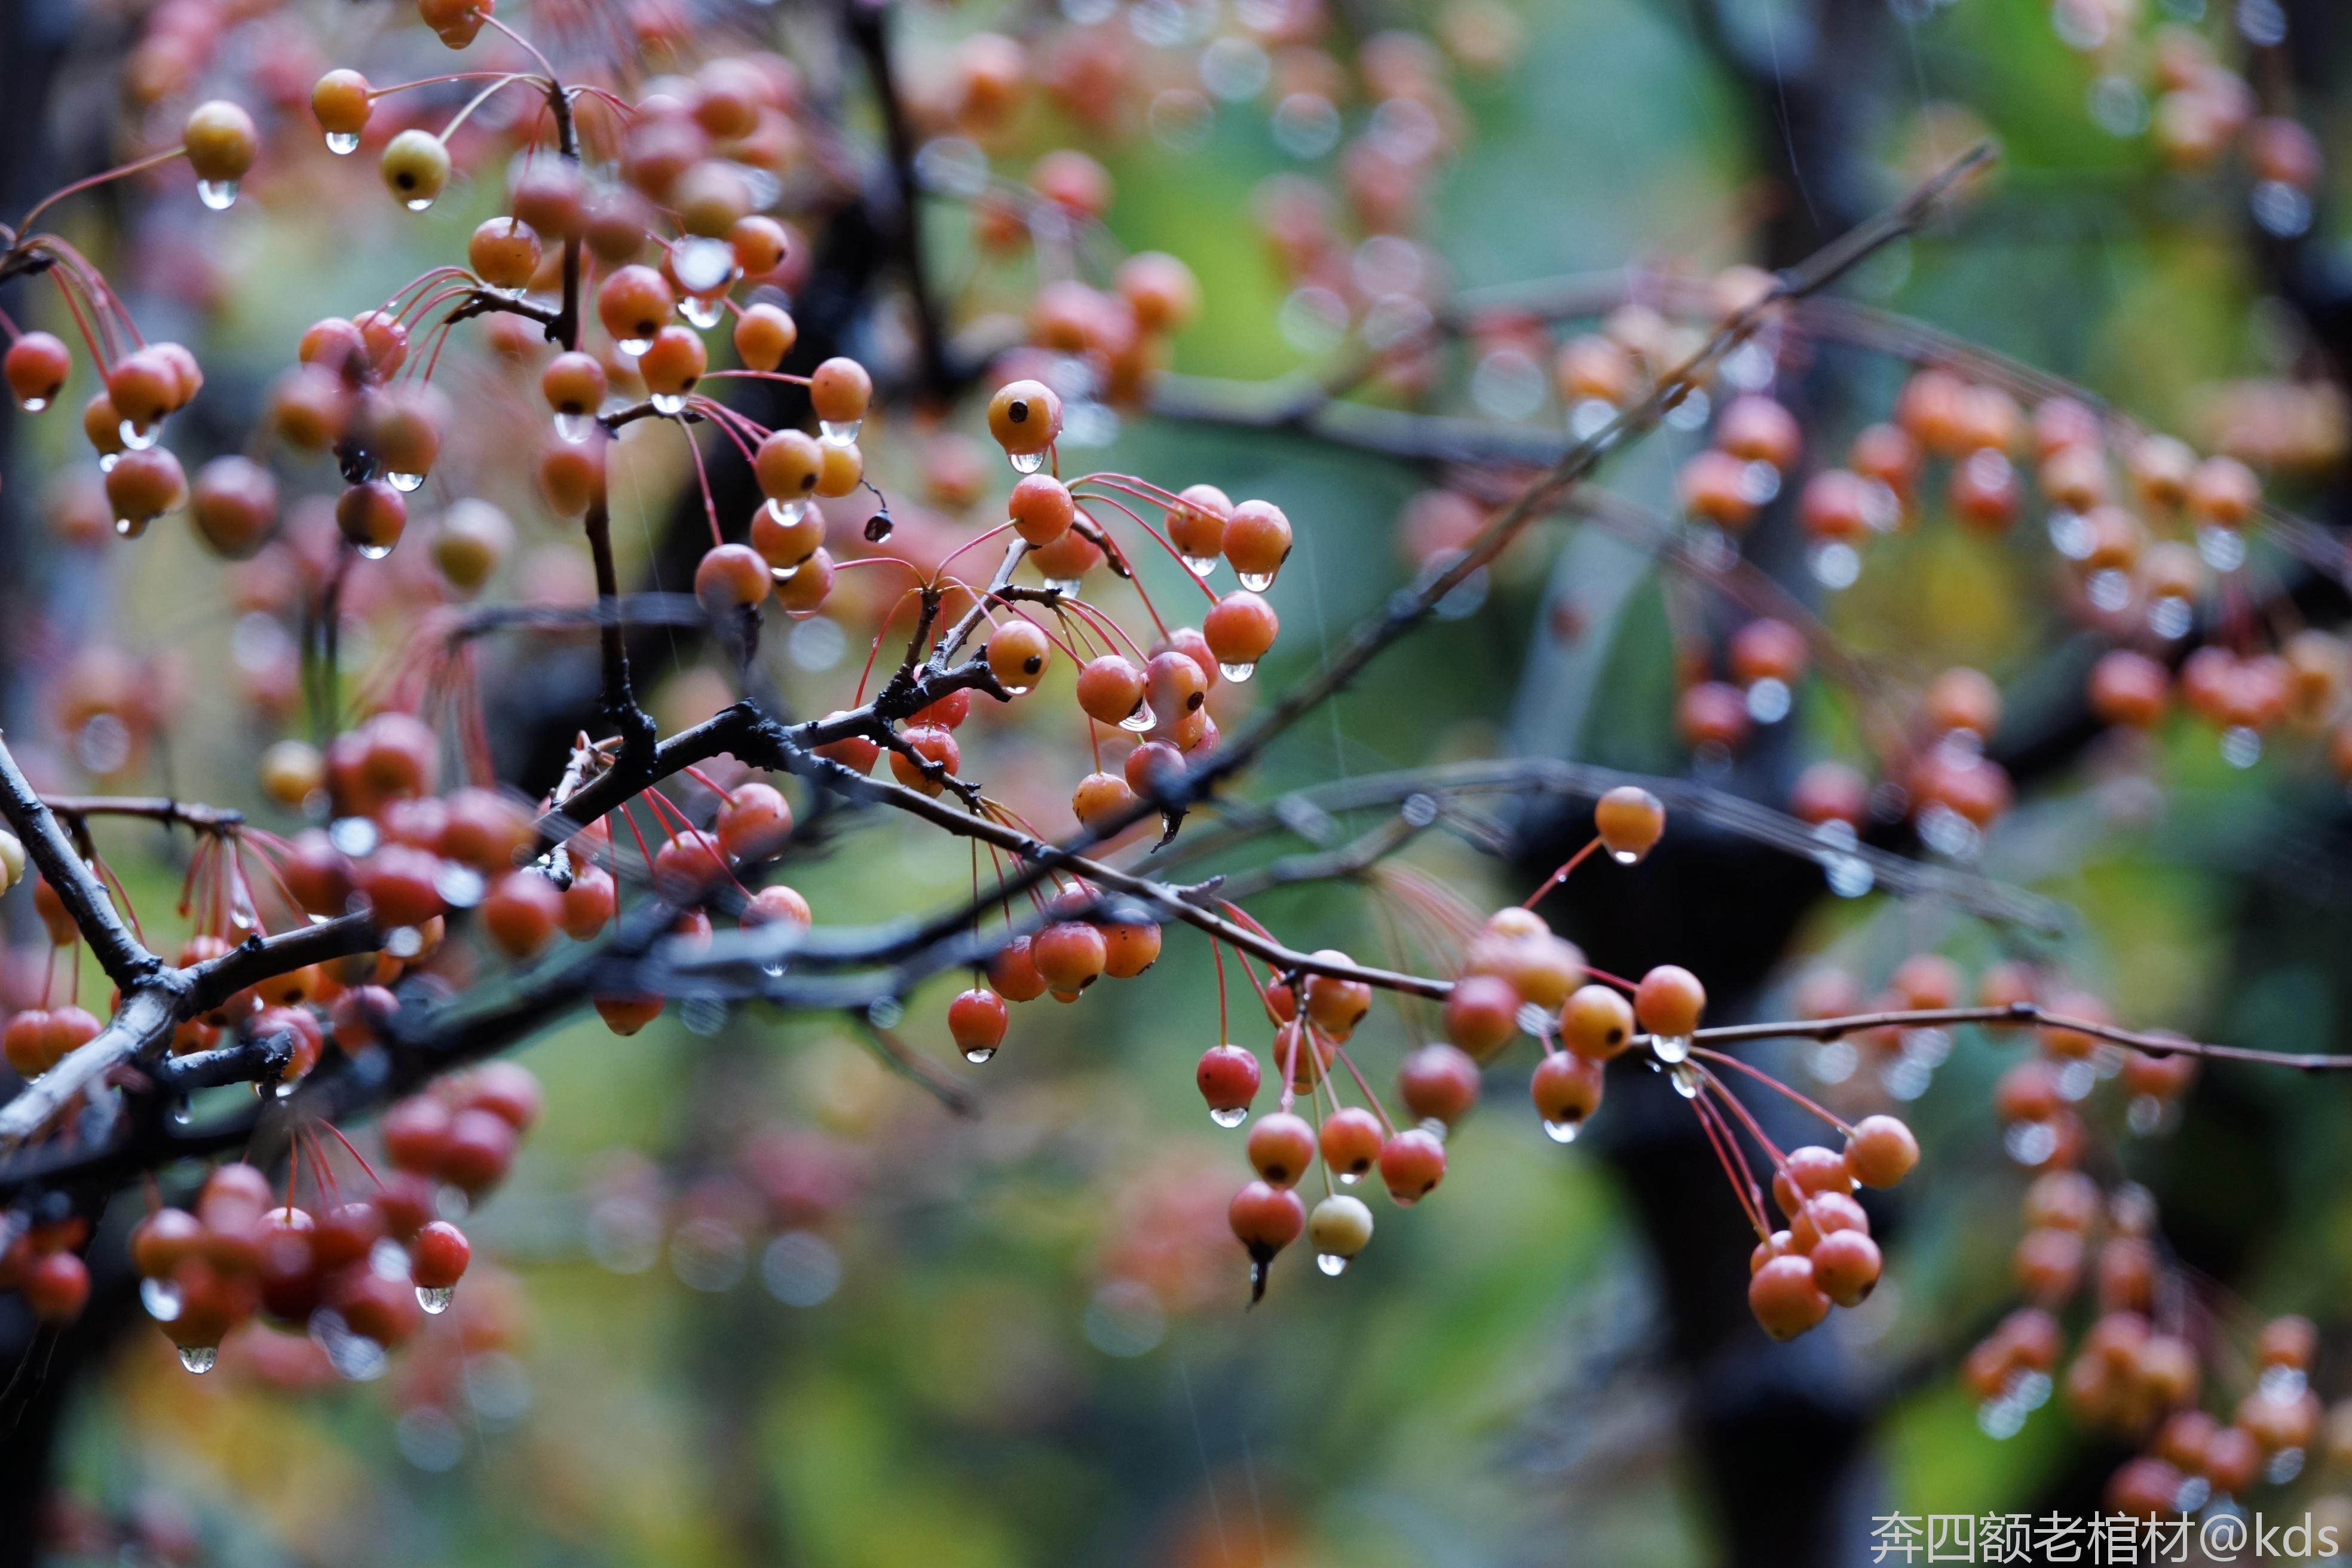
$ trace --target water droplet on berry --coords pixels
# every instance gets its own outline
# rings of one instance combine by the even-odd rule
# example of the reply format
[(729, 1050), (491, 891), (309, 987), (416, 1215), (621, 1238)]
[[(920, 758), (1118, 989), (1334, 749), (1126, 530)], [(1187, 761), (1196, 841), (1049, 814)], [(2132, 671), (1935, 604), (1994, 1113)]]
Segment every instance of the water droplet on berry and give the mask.
[(114, 453), (100, 454), (99, 460), (99, 467), (101, 474), (110, 472), (119, 461), (120, 454)]
[(963, 1054), (967, 1061), (974, 1065), (986, 1064), (996, 1053), (996, 1047), (988, 1046), (975, 1046), (965, 1049)]
[(1148, 700), (1140, 700), (1133, 711), (1119, 721), (1119, 728), (1133, 732), (1140, 733), (1150, 731), (1159, 721)]
[(1687, 1060), (1692, 1046), (1691, 1037), (1673, 1035), (1651, 1035), (1649, 1038), (1649, 1045), (1657, 1060), (1668, 1066), (1679, 1065)]
[(1638, 863), (1642, 857), (1638, 852), (1631, 850), (1612, 850), (1608, 852), (1611, 859), (1621, 865), (1631, 866)]
[(361, 141), (360, 133), (350, 132), (328, 132), (324, 137), (325, 144), (331, 153), (339, 156), (345, 156), (356, 152)]
[(656, 413), (667, 416), (674, 416), (682, 412), (686, 405), (687, 399), (684, 394), (654, 394), (650, 399), (651, 405)]
[(1581, 1118), (1546, 1119), (1542, 1123), (1544, 1131), (1553, 1142), (1563, 1144), (1573, 1142), (1580, 1131), (1583, 1123)]
[(38, 414), (49, 406), (49, 399), (43, 397), (35, 396), (22, 399), (19, 405), (26, 414)]
[(1254, 676), (1256, 667), (1255, 661), (1241, 662), (1221, 662), (1219, 668), (1223, 678), (1235, 682), (1246, 682)]
[(1792, 705), (1791, 694), (1787, 683), (1779, 679), (1768, 677), (1758, 680), (1747, 688), (1745, 706), (1750, 717), (1759, 724), (1775, 724), (1789, 715)]
[(455, 1287), (430, 1287), (417, 1286), (415, 1293), (420, 1308), (428, 1314), (439, 1315), (448, 1309), (454, 1300)]
[(1009, 696), (1015, 697), (1025, 695), (1034, 688), (1028, 685), (1005, 685), (1004, 689)]
[(197, 186), (199, 198), (207, 208), (215, 211), (226, 210), (234, 205), (237, 197), (239, 189), (238, 181), (233, 180), (198, 180)]
[(386, 473), (385, 479), (395, 490), (404, 493), (412, 493), (421, 488), (425, 477), (421, 473), (398, 471)]
[(651, 345), (651, 338), (638, 337), (619, 339), (615, 346), (621, 353), (634, 359), (645, 353)]
[(819, 420), (820, 440), (831, 445), (845, 447), (854, 444), (858, 438), (863, 424), (862, 418), (845, 421)]
[(2243, 536), (2234, 529), (2207, 524), (2198, 528), (2197, 543), (2200, 555), (2207, 565), (2217, 573), (2229, 573), (2243, 565), (2247, 554)]
[(559, 437), (567, 443), (577, 444), (586, 439), (594, 425), (593, 416), (583, 415), (558, 414), (553, 416), (554, 428)]
[(1044, 468), (1046, 460), (1046, 453), (1043, 451), (1030, 453), (1008, 454), (1008, 459), (1011, 467), (1017, 472), (1024, 475), (1035, 473)]
[(119, 422), (118, 434), (124, 446), (130, 450), (143, 450), (153, 447), (160, 438), (162, 426), (161, 419), (150, 426), (141, 426), (126, 417)]
[(169, 1322), (177, 1319), (182, 1310), (183, 1300), (180, 1289), (172, 1280), (161, 1279), (145, 1279), (141, 1281), (140, 1293), (142, 1305), (152, 1318), (160, 1322)]
[(733, 247), (721, 238), (697, 236), (682, 239), (671, 247), (669, 266), (689, 297), (715, 295), (731, 281), (738, 272)]
[(771, 497), (767, 502), (767, 510), (772, 519), (781, 525), (789, 527), (796, 523), (807, 511), (809, 503), (803, 500), (782, 500)]
[(724, 310), (723, 296), (689, 294), (679, 304), (680, 312), (689, 323), (698, 329), (707, 330), (717, 324)]
[(1276, 573), (1255, 573), (1239, 572), (1236, 578), (1242, 587), (1252, 592), (1263, 592), (1270, 587), (1275, 580)]
[(1816, 581), (1827, 589), (1837, 590), (1851, 586), (1858, 578), (1861, 566), (1860, 555), (1852, 546), (1841, 541), (1834, 541), (1816, 546), (1809, 554), (1809, 567)]
[(387, 543), (371, 543), (358, 546), (357, 552), (362, 558), (372, 561), (378, 561), (385, 558), (392, 552), (394, 546)]
[(135, 538), (144, 531), (145, 521), (124, 517), (119, 517), (114, 520), (113, 528), (120, 537)]
[(1181, 557), (1182, 563), (1197, 576), (1206, 578), (1214, 572), (1221, 559), (1215, 555), (1199, 556), (1186, 554)]
[(434, 198), (430, 196), (410, 197), (404, 204), (405, 209), (413, 213), (420, 213), (428, 209), (433, 204)]
[(183, 1366), (191, 1373), (201, 1374), (210, 1372), (217, 1363), (217, 1348), (210, 1346), (191, 1346), (180, 1348), (179, 1358)]
[(1317, 1261), (1318, 1268), (1327, 1276), (1336, 1277), (1344, 1272), (1349, 1261), (1346, 1257), (1336, 1254), (1325, 1253), (1318, 1256)]
[(1249, 1110), (1246, 1106), (1220, 1109), (1213, 1109), (1210, 1112), (1211, 1121), (1219, 1127), (1229, 1130), (1239, 1126), (1248, 1118)]
[(1677, 1093), (1686, 1100), (1697, 1100), (1703, 1086), (1698, 1071), (1694, 1064), (1685, 1061), (1675, 1065), (1671, 1073), (1673, 1085)]
[(1344, 1186), (1356, 1184), (1363, 1179), (1364, 1173), (1360, 1171), (1342, 1171), (1338, 1173), (1339, 1183)]

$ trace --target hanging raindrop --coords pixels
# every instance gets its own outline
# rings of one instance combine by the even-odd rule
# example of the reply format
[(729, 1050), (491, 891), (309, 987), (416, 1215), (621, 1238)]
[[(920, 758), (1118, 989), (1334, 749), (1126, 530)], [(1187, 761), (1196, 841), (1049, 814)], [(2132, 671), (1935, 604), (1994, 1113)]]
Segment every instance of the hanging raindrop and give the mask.
[(809, 502), (801, 500), (784, 500), (771, 497), (767, 502), (767, 510), (772, 521), (782, 526), (789, 527), (797, 523), (807, 512)]
[(455, 1290), (454, 1286), (432, 1287), (417, 1286), (415, 1294), (420, 1308), (428, 1314), (438, 1315), (447, 1310), (454, 1298)]
[(964, 1054), (965, 1059), (973, 1065), (981, 1065), (990, 1061), (996, 1053), (996, 1047), (990, 1046), (975, 1046), (965, 1049)]
[(1542, 1123), (1545, 1132), (1553, 1142), (1564, 1144), (1573, 1142), (1580, 1131), (1582, 1124), (1582, 1118), (1570, 1117), (1559, 1119), (1546, 1119)]
[(1327, 1276), (1336, 1277), (1344, 1272), (1349, 1263), (1348, 1258), (1336, 1254), (1318, 1254), (1317, 1260), (1318, 1268)]
[(1134, 710), (1119, 721), (1119, 728), (1136, 733), (1147, 732), (1156, 726), (1158, 720), (1148, 700), (1139, 700)]
[(1187, 554), (1181, 557), (1182, 563), (1197, 576), (1206, 578), (1214, 572), (1220, 558), (1214, 555), (1197, 556)]
[(358, 546), (357, 552), (362, 558), (371, 561), (379, 561), (387, 557), (393, 552), (394, 546), (388, 543), (370, 543)]
[(625, 338), (617, 341), (615, 345), (621, 353), (634, 359), (642, 355), (650, 347), (651, 338)]
[(131, 450), (143, 450), (153, 447), (160, 438), (162, 425), (161, 419), (152, 425), (142, 427), (126, 418), (120, 421), (118, 428), (119, 437), (126, 447)]
[(188, 1346), (179, 1349), (179, 1358), (183, 1366), (192, 1373), (202, 1374), (212, 1371), (217, 1362), (217, 1348), (211, 1346)]
[(708, 330), (717, 324), (724, 310), (723, 299), (714, 296), (689, 295), (679, 304), (680, 312), (689, 323), (700, 330)]
[(339, 156), (349, 155), (357, 150), (361, 141), (360, 133), (350, 132), (330, 132), (325, 134), (324, 140), (329, 152)]
[(819, 420), (820, 438), (826, 444), (844, 447), (853, 445), (857, 439), (862, 428), (862, 418), (845, 421)]
[(1252, 679), (1256, 668), (1255, 661), (1241, 662), (1221, 662), (1219, 668), (1222, 674), (1225, 679), (1237, 682), (1245, 682)]
[(409, 198), (404, 204), (406, 210), (415, 213), (420, 213), (429, 208), (433, 204), (434, 199), (431, 195)]
[(1250, 1114), (1247, 1107), (1223, 1108), (1210, 1110), (1211, 1121), (1219, 1127), (1229, 1130), (1240, 1126)]
[(583, 415), (556, 414), (553, 417), (554, 429), (559, 437), (567, 443), (577, 444), (585, 440), (595, 422), (593, 416)]
[(24, 411), (29, 414), (37, 414), (45, 410), (49, 405), (49, 399), (36, 396), (23, 399), (20, 405)]
[(1043, 451), (1031, 453), (1009, 454), (1009, 465), (1017, 472), (1024, 475), (1036, 473), (1044, 468), (1046, 461), (1046, 453)]
[(1649, 1042), (1654, 1054), (1659, 1061), (1669, 1066), (1680, 1065), (1687, 1060), (1692, 1046), (1692, 1038), (1687, 1036), (1667, 1035), (1652, 1035)]
[(239, 185), (236, 180), (198, 180), (197, 189), (200, 199), (206, 207), (215, 211), (223, 211), (233, 205), (238, 196)]
[(1270, 587), (1275, 580), (1275, 573), (1255, 573), (1237, 572), (1237, 579), (1242, 587), (1252, 592), (1263, 592)]
[(656, 413), (667, 416), (676, 416), (684, 410), (687, 401), (686, 395), (682, 394), (654, 394), (650, 399), (651, 405)]

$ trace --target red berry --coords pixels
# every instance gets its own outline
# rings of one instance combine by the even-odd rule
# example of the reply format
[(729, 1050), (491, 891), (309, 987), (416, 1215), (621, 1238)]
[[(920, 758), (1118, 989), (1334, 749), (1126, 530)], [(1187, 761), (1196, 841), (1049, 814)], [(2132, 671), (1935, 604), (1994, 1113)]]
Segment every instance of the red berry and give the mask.
[(528, 1131), (543, 1109), (544, 1096), (536, 1075), (522, 1065), (509, 1061), (492, 1061), (475, 1070), (463, 1083), (463, 1105), (495, 1114), (520, 1133)]
[(44, 1322), (58, 1323), (78, 1317), (87, 1301), (90, 1285), (88, 1268), (81, 1258), (71, 1252), (58, 1251), (41, 1255), (33, 1261), (19, 1287), (35, 1315)]
[(1751, 1279), (1748, 1293), (1751, 1310), (1761, 1326), (1775, 1340), (1791, 1340), (1820, 1323), (1827, 1315), (1832, 1302), (1816, 1284), (1811, 1261), (1802, 1256), (1788, 1255), (1774, 1258), (1759, 1268)]
[(1891, 1187), (1900, 1182), (1917, 1163), (1919, 1152), (1916, 1141), (1906, 1124), (1893, 1116), (1874, 1115), (1856, 1124), (1847, 1144), (1844, 1159), (1859, 1184), (1874, 1188)]
[(1665, 810), (1654, 795), (1639, 786), (1624, 785), (1610, 790), (1597, 802), (1594, 814), (1597, 834), (1611, 855), (1622, 863), (1632, 863), (1644, 857), (1663, 835)]
[(769, 859), (783, 850), (794, 823), (791, 807), (782, 793), (768, 784), (755, 780), (737, 786), (731, 799), (722, 805), (715, 824), (720, 849), (738, 863)]
[[(950, 731), (936, 726), (911, 726), (901, 732), (901, 738), (911, 752), (939, 772), (950, 776), (957, 774), (960, 764), (960, 748)], [(904, 751), (893, 750), (890, 755), (891, 770), (901, 784), (926, 795), (938, 795), (945, 784)]]
[(1028, 935), (1015, 939), (999, 951), (989, 965), (990, 983), (1001, 995), (1013, 1002), (1032, 1001), (1044, 994), (1047, 987), (1033, 956), (1033, 941)]
[(1818, 1289), (1838, 1305), (1851, 1308), (1858, 1305), (1874, 1290), (1881, 1274), (1882, 1261), (1878, 1247), (1867, 1235), (1856, 1230), (1841, 1230), (1820, 1238), (1809, 1255), (1813, 1279)]
[(437, 1100), (421, 1094), (396, 1102), (384, 1113), (380, 1131), (387, 1159), (398, 1169), (429, 1174), (438, 1169), (447, 1144), (451, 1117), (447, 1109)]
[(1604, 1081), (1601, 1062), (1564, 1050), (1548, 1055), (1538, 1063), (1530, 1081), (1530, 1094), (1548, 1134), (1559, 1142), (1572, 1140), (1601, 1101)]
[(599, 866), (588, 865), (575, 868), (571, 886), (564, 890), (562, 920), (566, 934), (575, 940), (585, 941), (596, 935), (612, 919), (616, 910), (617, 891), (611, 875)]
[(520, 961), (535, 956), (552, 940), (564, 913), (564, 897), (545, 876), (531, 868), (509, 871), (493, 887), (481, 906), (484, 928), (493, 943), (509, 958)]
[(1409, 1112), (1417, 1119), (1451, 1125), (1475, 1105), (1481, 1089), (1477, 1065), (1466, 1053), (1448, 1044), (1431, 1044), (1410, 1054), (1399, 1069), (1399, 1093)]
[(1442, 1180), (1447, 1164), (1444, 1144), (1426, 1129), (1406, 1129), (1385, 1142), (1378, 1159), (1383, 1180), (1393, 1200), (1403, 1206), (1418, 1202)]
[(411, 1277), (416, 1286), (430, 1290), (445, 1289), (456, 1286), (470, 1261), (471, 1245), (459, 1228), (447, 1221), (435, 1220), (419, 1228), (411, 1243)]
[(443, 1180), (470, 1194), (478, 1194), (502, 1180), (512, 1159), (518, 1143), (515, 1129), (503, 1118), (488, 1110), (470, 1108), (459, 1110), (450, 1119), (436, 1173)]
[(1009, 515), (1018, 535), (1034, 548), (1053, 543), (1070, 530), (1076, 514), (1075, 504), (1066, 487), (1059, 479), (1044, 473), (1027, 475), (1015, 484), (1008, 503)]
[(1636, 1023), (1633, 1008), (1618, 990), (1598, 983), (1579, 987), (1562, 1006), (1559, 1024), (1560, 1041), (1570, 1052), (1591, 1060), (1604, 1061), (1622, 1052), (1633, 1042)]
[(1517, 1014), (1522, 1002), (1516, 988), (1496, 974), (1469, 973), (1457, 980), (1445, 1002), (1444, 1019), (1447, 1037), (1471, 1058), (1483, 1061), (1494, 1056), (1518, 1034)]
[(739, 917), (739, 926), (747, 931), (766, 925), (783, 923), (805, 931), (813, 925), (813, 913), (804, 897), (793, 888), (782, 884), (772, 884), (760, 889), (748, 902)]
[(1358, 1180), (1374, 1169), (1385, 1140), (1384, 1129), (1371, 1111), (1360, 1107), (1346, 1107), (1324, 1119), (1318, 1141), (1325, 1163), (1344, 1180)]
[(1688, 971), (1674, 965), (1659, 965), (1646, 973), (1636, 989), (1633, 1006), (1638, 1020), (1654, 1035), (1687, 1038), (1697, 1027), (1706, 1001), (1703, 986)]
[(1237, 1126), (1254, 1100), (1261, 1082), (1260, 1066), (1255, 1055), (1243, 1047), (1228, 1043), (1208, 1048), (1202, 1057), (1196, 1069), (1196, 1083), (1212, 1114), (1219, 1125)]
[(1145, 703), (1146, 684), (1142, 671), (1122, 656), (1108, 654), (1091, 660), (1080, 670), (1076, 682), (1076, 696), (1080, 708), (1092, 719), (1100, 723), (1117, 725), (1136, 715)]
[(1247, 1158), (1263, 1181), (1279, 1189), (1295, 1185), (1310, 1169), (1318, 1151), (1314, 1129), (1303, 1119), (1287, 1111), (1278, 1111), (1262, 1119), (1250, 1131), (1246, 1145)]
[(28, 413), (38, 412), (55, 403), (70, 374), (72, 363), (69, 350), (60, 339), (45, 331), (28, 331), (18, 337), (0, 361), (0, 371), (19, 405)]
[(1226, 595), (1209, 610), (1201, 628), (1224, 675), (1236, 679), (1244, 679), (1276, 641), (1280, 625), (1271, 606), (1255, 593), (1244, 589)]
[(1049, 989), (1067, 996), (1082, 990), (1103, 973), (1108, 958), (1101, 931), (1086, 921), (1059, 921), (1038, 931), (1032, 943), (1032, 959)]
[(1008, 1026), (1008, 1012), (1003, 997), (989, 988), (971, 988), (961, 993), (949, 1005), (948, 1022), (951, 1037), (969, 1061), (985, 1062), (1001, 1046)]

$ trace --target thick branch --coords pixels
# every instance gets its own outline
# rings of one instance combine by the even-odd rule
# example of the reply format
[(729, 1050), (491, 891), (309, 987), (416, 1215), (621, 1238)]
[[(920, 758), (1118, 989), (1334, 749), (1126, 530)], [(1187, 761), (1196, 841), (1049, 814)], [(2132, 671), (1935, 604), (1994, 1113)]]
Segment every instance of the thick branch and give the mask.
[(59, 826), (55, 813), (45, 804), (23, 774), (4, 740), (0, 742), (0, 811), (97, 957), (109, 978), (125, 994), (163, 969), (163, 962), (138, 942), (113, 906), (109, 895)]

